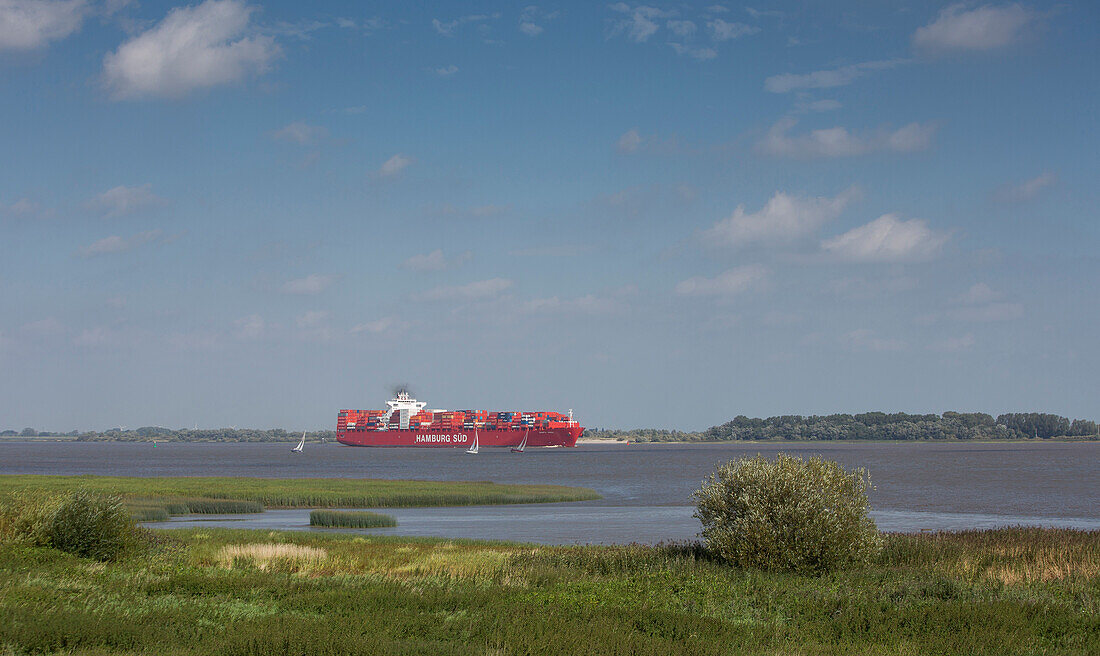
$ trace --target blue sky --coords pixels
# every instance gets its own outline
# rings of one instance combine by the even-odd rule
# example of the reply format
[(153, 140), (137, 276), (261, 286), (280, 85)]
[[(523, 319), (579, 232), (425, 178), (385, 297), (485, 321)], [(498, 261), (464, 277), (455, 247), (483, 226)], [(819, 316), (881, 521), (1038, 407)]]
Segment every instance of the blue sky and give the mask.
[(866, 411), (1035, 410), (1098, 418), (1097, 128), (1100, 9), (1087, 2), (961, 3), (800, 2), (699, 4), (254, 2), (211, 0), (198, 4), (77, 0), (0, 0), (0, 428), (101, 429), (119, 425), (329, 427), (339, 407), (380, 407), (393, 383), (408, 382), (431, 407), (574, 410), (587, 426), (699, 429), (733, 417)]

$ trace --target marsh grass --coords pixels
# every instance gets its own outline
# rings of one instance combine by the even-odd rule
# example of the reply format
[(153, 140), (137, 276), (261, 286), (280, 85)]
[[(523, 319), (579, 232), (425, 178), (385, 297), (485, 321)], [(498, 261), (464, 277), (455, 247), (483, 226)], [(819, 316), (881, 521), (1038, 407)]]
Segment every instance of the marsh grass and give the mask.
[(1100, 532), (1065, 529), (1047, 529), (1022, 527), (1008, 530), (945, 532), (921, 534), (902, 534), (891, 536), (882, 555), (883, 562), (899, 566), (926, 566), (937, 572), (969, 581), (988, 581), (1010, 586), (1071, 580), (1087, 581), (1100, 579)]
[(0, 495), (28, 490), (62, 492), (82, 488), (101, 493), (116, 494), (126, 498), (178, 500), (191, 506), (189, 500), (231, 500), (253, 502), (267, 508), (356, 508), (485, 505), (574, 501), (598, 499), (600, 495), (591, 489), (552, 485), (509, 485), (486, 482), (453, 482), (363, 479), (279, 479), (216, 477), (166, 477), (162, 478), (83, 476), (0, 475)]
[[(179, 549), (100, 565), (51, 550), (0, 544), (0, 643), (13, 653), (244, 654), (524, 654), (528, 653), (645, 654), (1100, 654), (1100, 578), (1092, 565), (1100, 551), (1100, 533), (1015, 529), (929, 536), (884, 535), (885, 548), (875, 560), (860, 568), (815, 576), (737, 568), (717, 562), (694, 544), (555, 547), (523, 544), (346, 534), (208, 529), (171, 531)], [(1079, 564), (1064, 578), (1046, 576), (1051, 558), (1072, 557)], [(983, 558), (984, 570), (968, 563)], [(1067, 542), (1067, 551), (1050, 551)]]
[(389, 515), (365, 511), (313, 510), (310, 514), (310, 525), (324, 527), (359, 528), (393, 527), (398, 525), (396, 519)]
[(238, 514), (259, 513), (263, 511), (263, 505), (257, 502), (232, 499), (215, 499), (209, 498), (187, 499), (163, 499), (132, 497), (124, 500), (125, 505), (136, 521), (165, 521), (172, 516), (192, 514)]
[(307, 569), (320, 563), (326, 558), (327, 553), (324, 549), (303, 545), (279, 543), (254, 543), (248, 544), (225, 545), (218, 553), (218, 565), (228, 568), (244, 566), (254, 567), (262, 571), (273, 570), (295, 572)]

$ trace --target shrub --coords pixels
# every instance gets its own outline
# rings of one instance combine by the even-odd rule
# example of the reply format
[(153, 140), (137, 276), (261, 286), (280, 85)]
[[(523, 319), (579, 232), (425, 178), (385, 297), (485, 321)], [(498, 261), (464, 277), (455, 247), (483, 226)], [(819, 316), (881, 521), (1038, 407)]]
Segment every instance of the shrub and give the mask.
[(696, 516), (703, 523), (702, 535), (709, 550), (723, 560), (742, 567), (787, 570), (803, 573), (821, 573), (867, 562), (881, 547), (881, 537), (868, 513), (869, 474), (863, 467), (847, 473), (838, 463), (815, 457), (806, 460), (780, 454), (772, 461), (760, 455), (731, 461), (718, 467), (693, 495), (697, 502)]
[(105, 561), (115, 559), (139, 542), (138, 533), (129, 509), (124, 506), (121, 497), (98, 495), (82, 489), (68, 494), (54, 495), (28, 493), (11, 499), (3, 510), (2, 533), (4, 538), (39, 546), (49, 546), (73, 554)]
[(362, 528), (387, 527), (397, 526), (397, 521), (392, 516), (373, 512), (359, 511), (312, 510), (310, 514), (310, 525), (325, 527)]

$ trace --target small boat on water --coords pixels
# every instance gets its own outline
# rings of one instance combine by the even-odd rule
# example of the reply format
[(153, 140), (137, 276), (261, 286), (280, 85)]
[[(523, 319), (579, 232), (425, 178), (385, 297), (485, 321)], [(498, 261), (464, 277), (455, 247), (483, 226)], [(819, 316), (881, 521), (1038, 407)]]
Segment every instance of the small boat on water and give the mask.
[(477, 454), (479, 449), (478, 442), (478, 438), (477, 431), (475, 428), (474, 434), (473, 445), (464, 453), (471, 454)]
[(290, 450), (295, 453), (300, 453), (303, 451), (305, 440), (305, 431), (304, 430), (300, 442)]
[(519, 445), (511, 448), (511, 451), (517, 453), (523, 453), (526, 447), (529, 429), (524, 435)]

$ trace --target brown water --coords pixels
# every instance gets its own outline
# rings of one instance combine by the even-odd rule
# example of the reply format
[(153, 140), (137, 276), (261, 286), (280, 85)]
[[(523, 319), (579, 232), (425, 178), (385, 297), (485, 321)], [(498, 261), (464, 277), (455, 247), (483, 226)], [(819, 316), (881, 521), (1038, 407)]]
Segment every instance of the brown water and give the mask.
[[(440, 480), (483, 480), (504, 483), (547, 483), (590, 487), (604, 495), (601, 501), (540, 506), (395, 510), (400, 527), (373, 532), (528, 540), (539, 542), (618, 542), (692, 538), (699, 524), (691, 518), (690, 494), (718, 463), (740, 456), (785, 452), (801, 456), (820, 455), (851, 467), (867, 467), (875, 484), (870, 500), (880, 527), (889, 530), (951, 529), (1028, 524), (1100, 528), (1100, 443), (860, 443), (669, 445), (584, 445), (574, 449), (530, 449), (521, 455), (500, 449), (484, 449), (475, 457), (457, 449), (379, 449), (307, 444), (303, 454), (291, 454), (289, 444), (165, 444), (0, 442), (0, 474), (90, 474), (148, 476), (346, 477)], [(241, 527), (306, 528), (308, 512), (280, 510), (242, 521), (218, 519)]]

